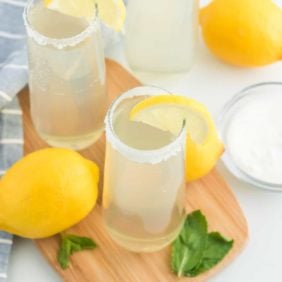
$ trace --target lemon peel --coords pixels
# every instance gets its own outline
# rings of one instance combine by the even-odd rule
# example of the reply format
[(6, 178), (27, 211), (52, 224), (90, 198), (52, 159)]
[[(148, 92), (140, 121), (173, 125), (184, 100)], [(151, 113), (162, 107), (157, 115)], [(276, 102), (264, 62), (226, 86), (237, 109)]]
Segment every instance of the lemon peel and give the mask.
[(215, 125), (211, 116), (205, 106), (195, 100), (180, 96), (174, 95), (161, 95), (157, 96), (152, 96), (143, 100), (134, 106), (130, 113), (130, 119), (136, 121), (142, 122), (162, 130), (167, 130), (176, 135), (180, 132), (184, 120), (186, 120), (187, 131), (186, 152), (186, 181), (192, 181), (198, 179), (207, 174), (212, 170), (224, 149), (222, 144), (218, 137)]

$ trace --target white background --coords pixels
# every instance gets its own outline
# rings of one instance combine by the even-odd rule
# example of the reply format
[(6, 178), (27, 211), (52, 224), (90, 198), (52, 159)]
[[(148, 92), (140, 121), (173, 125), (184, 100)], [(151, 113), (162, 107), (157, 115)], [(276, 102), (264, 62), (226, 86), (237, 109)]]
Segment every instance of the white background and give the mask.
[[(267, 192), (240, 182), (231, 175), (220, 161), (218, 168), (232, 188), (247, 218), (249, 226), (249, 241), (245, 249), (237, 259), (220, 273), (210, 280), (216, 282), (282, 282), (282, 193)], [(163, 87), (173, 92), (193, 97), (207, 105), (215, 118), (225, 103), (237, 92), (249, 85), (265, 81), (282, 81), (282, 63), (277, 63), (267, 67), (252, 69), (245, 69), (233, 67), (220, 62), (210, 54), (202, 42), (199, 48), (198, 60), (191, 71), (185, 74), (166, 77), (148, 76), (145, 82)], [(55, 282), (61, 280), (49, 266), (30, 240), (16, 238), (13, 247), (8, 274), (8, 282)], [(109, 56), (126, 66), (120, 42), (107, 52)], [(282, 0), (276, 1), (282, 4)]]

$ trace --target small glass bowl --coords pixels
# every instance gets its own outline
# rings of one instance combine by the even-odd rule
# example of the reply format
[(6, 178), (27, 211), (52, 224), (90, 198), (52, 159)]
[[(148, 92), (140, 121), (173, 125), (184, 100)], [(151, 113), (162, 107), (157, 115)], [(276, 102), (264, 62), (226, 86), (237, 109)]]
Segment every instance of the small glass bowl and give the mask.
[[(258, 187), (268, 190), (279, 192), (282, 192), (282, 183), (273, 183), (264, 181), (255, 177), (251, 175), (246, 171), (237, 165), (231, 155), (227, 140), (227, 134), (229, 130), (230, 123), (234, 117), (240, 110), (243, 104), (247, 102), (249, 103), (259, 95), (266, 95), (271, 92), (278, 93), (282, 94), (282, 82), (264, 82), (266, 83), (261, 83), (250, 86), (244, 89), (240, 92), (235, 95), (223, 108), (217, 120), (217, 126), (219, 130), (219, 134), (222, 141), (225, 147), (225, 152), (222, 157), (222, 159), (229, 171), (239, 179)], [(282, 165), (282, 158), (281, 160), (281, 167)], [(282, 104), (281, 109), (282, 111)]]

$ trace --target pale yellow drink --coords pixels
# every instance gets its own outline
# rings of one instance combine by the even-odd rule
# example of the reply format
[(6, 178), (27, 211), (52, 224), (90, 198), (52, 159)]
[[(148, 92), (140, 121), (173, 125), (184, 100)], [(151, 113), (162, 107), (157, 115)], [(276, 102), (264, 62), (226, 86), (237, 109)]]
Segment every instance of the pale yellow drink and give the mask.
[[(145, 98), (145, 96), (138, 96), (122, 100), (115, 109), (110, 109), (106, 119), (106, 126), (111, 124), (112, 128), (107, 128), (107, 144), (105, 170), (103, 203), (106, 226), (112, 238), (120, 245), (132, 251), (143, 252), (159, 250), (175, 239), (181, 229), (185, 215), (184, 206), (184, 154), (182, 146), (183, 136), (177, 138), (171, 134), (141, 123), (129, 121), (129, 112), (137, 102)], [(146, 86), (143, 93), (146, 94)]]
[(104, 59), (100, 35), (100, 29), (98, 19), (94, 19), (90, 22), (83, 18), (77, 18), (44, 8), (43, 1), (29, 1), (25, 16), (28, 34), (29, 64), (30, 73), (29, 81), (31, 104), (31, 113), (33, 122), (38, 133), (47, 143), (53, 146), (80, 149), (87, 147), (99, 138), (103, 130), (103, 122), (107, 106)]

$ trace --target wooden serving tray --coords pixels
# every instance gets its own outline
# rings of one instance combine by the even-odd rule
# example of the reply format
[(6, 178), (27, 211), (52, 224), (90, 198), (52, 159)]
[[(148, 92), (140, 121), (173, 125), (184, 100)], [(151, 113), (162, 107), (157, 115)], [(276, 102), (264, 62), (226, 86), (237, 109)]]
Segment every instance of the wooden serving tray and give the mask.
[[(70, 229), (70, 233), (91, 237), (98, 243), (99, 247), (93, 251), (83, 251), (72, 256), (71, 265), (67, 270), (62, 270), (58, 264), (56, 258), (59, 241), (59, 236), (38, 240), (34, 242), (50, 263), (62, 277), (64, 281), (77, 282), (89, 281), (102, 282), (146, 282), (187, 281), (196, 282), (205, 281), (230, 263), (242, 250), (248, 237), (248, 230), (246, 220), (231, 190), (217, 171), (213, 170), (209, 175), (198, 181), (187, 185), (186, 192), (186, 206), (188, 213), (199, 208), (207, 217), (210, 230), (216, 230), (235, 241), (234, 246), (226, 258), (210, 271), (196, 278), (178, 278), (170, 271), (170, 246), (159, 252), (147, 254), (138, 254), (129, 252), (116, 245), (107, 234), (103, 225), (102, 210), (99, 203), (94, 209), (84, 220)], [(141, 84), (115, 61), (107, 60), (107, 79), (110, 101), (125, 91)], [(23, 110), (25, 142), (24, 146), (25, 154), (47, 146), (37, 135), (31, 122), (29, 108), (29, 96), (28, 89), (24, 89), (20, 95), (20, 100)], [(96, 162), (101, 169), (100, 196), (103, 185), (103, 175), (105, 140), (104, 135), (99, 141), (88, 149), (81, 152), (82, 155)]]

